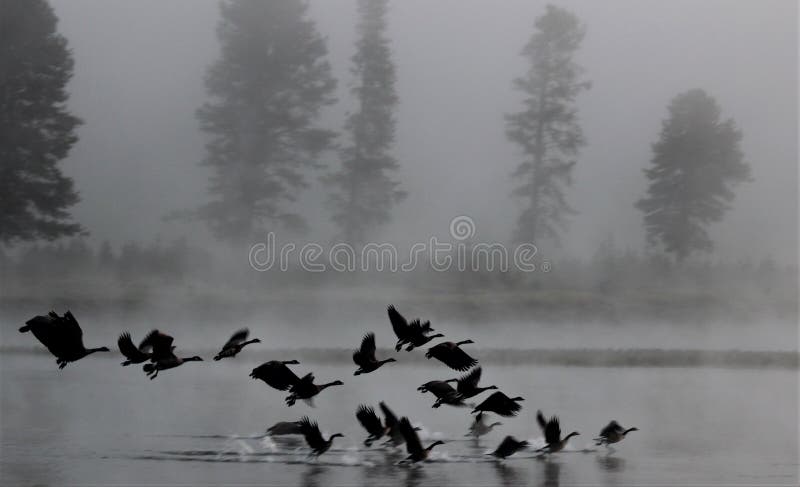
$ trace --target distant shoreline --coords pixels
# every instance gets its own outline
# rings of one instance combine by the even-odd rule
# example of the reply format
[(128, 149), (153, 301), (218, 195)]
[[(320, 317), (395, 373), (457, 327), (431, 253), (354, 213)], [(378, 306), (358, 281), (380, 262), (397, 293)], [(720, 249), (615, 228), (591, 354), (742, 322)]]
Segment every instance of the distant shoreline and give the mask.
[[(795, 370), (800, 369), (800, 353), (796, 351), (703, 350), (642, 348), (610, 349), (566, 348), (534, 349), (483, 348), (474, 353), (481, 363), (503, 366), (535, 365), (581, 367), (655, 367), (761, 369), (780, 369)], [(245, 359), (236, 358), (237, 362), (252, 365), (268, 360), (278, 354), (310, 363), (325, 364), (351, 364), (351, 348), (285, 348), (258, 352)], [(395, 354), (394, 350), (384, 349), (378, 352), (379, 356), (396, 355), (400, 360), (399, 365), (425, 365), (429, 363), (421, 353), (407, 353)], [(35, 347), (18, 347), (0, 346), (0, 355), (48, 355), (47, 349)], [(211, 357), (216, 351), (186, 349), (186, 353)], [(102, 354), (97, 357), (120, 358), (113, 354), (107, 356)]]

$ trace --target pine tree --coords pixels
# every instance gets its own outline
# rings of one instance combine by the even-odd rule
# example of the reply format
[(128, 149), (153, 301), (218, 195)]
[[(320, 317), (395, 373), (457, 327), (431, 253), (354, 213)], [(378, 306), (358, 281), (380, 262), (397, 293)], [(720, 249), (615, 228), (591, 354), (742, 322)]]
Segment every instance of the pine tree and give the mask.
[(511, 194), (526, 199), (526, 207), (519, 217), (514, 237), (516, 241), (533, 242), (537, 239), (549, 238), (557, 245), (560, 241), (560, 232), (566, 228), (565, 216), (576, 213), (565, 199), (564, 187), (571, 184), (573, 170), (579, 150), (585, 143), (575, 107), (575, 99), (580, 92), (590, 87), (590, 83), (580, 79), (584, 70), (572, 60), (586, 33), (575, 14), (548, 4), (545, 14), (536, 20), (534, 34), (522, 50), (522, 54), (530, 64), (529, 72), (514, 81), (516, 89), (525, 95), (523, 110), (506, 116), (506, 134), (509, 139), (519, 145), (525, 158), (512, 175), (523, 182)]
[(398, 163), (390, 153), (395, 134), (394, 110), (398, 102), (395, 92), (395, 67), (392, 61), (389, 40), (385, 37), (386, 26), (387, 0), (359, 0), (358, 9), (360, 20), (357, 29), (356, 53), (352, 58), (352, 74), (357, 81), (351, 91), (358, 101), (358, 110), (348, 117), (345, 128), (350, 137), (350, 143), (339, 152), (343, 161), (341, 170), (325, 179), (337, 189), (331, 197), (334, 222), (339, 225), (344, 241), (356, 245), (365, 244), (369, 231), (389, 220), (392, 206), (404, 198), (406, 194), (399, 189), (399, 183), (393, 180), (390, 174), (398, 169)]
[(750, 167), (744, 162), (740, 144), (742, 136), (732, 119), (720, 121), (720, 109), (716, 101), (703, 90), (695, 89), (674, 97), (669, 107), (669, 118), (663, 122), (660, 138), (653, 146), (653, 157), (650, 168), (645, 169), (645, 174), (650, 183), (646, 197), (636, 202), (636, 207), (643, 212), (648, 242), (652, 246), (663, 245), (663, 249), (681, 262), (694, 251), (711, 251), (713, 244), (705, 229), (710, 223), (720, 221), (734, 198), (732, 186), (750, 179)]
[(275, 222), (301, 228), (304, 223), (302, 217), (287, 210), (286, 205), (295, 200), (299, 191), (308, 186), (307, 178), (310, 170), (321, 167), (316, 156), (330, 146), (334, 133), (314, 126), (321, 108), (334, 102), (333, 92), (336, 84), (326, 59), (327, 49), (313, 22), (307, 18), (307, 4), (303, 0), (257, 1), (223, 1), (218, 34), (222, 49), (222, 57), (208, 69), (206, 88), (212, 99), (197, 112), (201, 127), (210, 137), (205, 164), (214, 170), (208, 187), (213, 200), (199, 210), (216, 236), (235, 241), (252, 236), (259, 224)]
[(57, 163), (66, 157), (78, 138), (76, 128), (81, 122), (66, 109), (68, 94), (65, 88), (73, 73), (73, 60), (65, 38), (57, 32), (57, 18), (46, 0), (0, 0), (0, 243), (41, 239), (52, 240), (59, 237), (79, 234), (84, 231), (79, 224), (72, 222), (68, 209), (80, 200), (71, 179), (63, 175)]

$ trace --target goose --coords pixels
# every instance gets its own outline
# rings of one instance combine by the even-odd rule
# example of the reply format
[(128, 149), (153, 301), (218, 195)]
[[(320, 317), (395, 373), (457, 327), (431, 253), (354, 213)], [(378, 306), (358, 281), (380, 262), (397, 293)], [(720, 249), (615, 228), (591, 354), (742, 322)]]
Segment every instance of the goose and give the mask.
[(364, 441), (364, 445), (368, 447), (372, 445), (373, 442), (389, 434), (391, 428), (387, 425), (384, 425), (372, 407), (360, 404), (356, 412), (356, 418), (369, 435)]
[(416, 430), (411, 424), (407, 417), (403, 417), (400, 421), (399, 428), (405, 440), (408, 456), (404, 461), (419, 462), (427, 459), (432, 449), (436, 446), (445, 443), (442, 441), (435, 441), (426, 448), (423, 448), (418, 436)]
[(300, 421), (287, 422), (283, 422), (278, 422), (273, 425), (267, 429), (266, 434), (269, 436), (276, 436), (299, 435), (303, 434)]
[(428, 349), (425, 357), (429, 359), (433, 357), (442, 362), (449, 367), (458, 371), (465, 371), (478, 363), (478, 361), (470, 356), (460, 348), (460, 345), (474, 343), (471, 339), (458, 342), (442, 342)]
[(506, 436), (495, 450), (489, 454), (499, 459), (504, 459), (514, 454), (520, 450), (527, 448), (529, 445), (527, 441), (521, 441), (517, 440), (512, 436)]
[(387, 406), (385, 402), (380, 402), (379, 405), (384, 416), (384, 424), (388, 430), (387, 435), (389, 439), (384, 445), (387, 443), (391, 443), (395, 446), (400, 446), (406, 441), (399, 427), (399, 421), (391, 409)]
[(256, 338), (247, 341), (249, 331), (246, 327), (234, 333), (228, 341), (223, 346), (221, 350), (212, 360), (218, 361), (227, 357), (234, 357), (247, 345), (255, 343), (261, 343), (260, 339)]
[(524, 398), (518, 397), (510, 398), (500, 391), (498, 391), (493, 393), (481, 403), (473, 409), (472, 413), (479, 412), (493, 412), (501, 416), (507, 417), (516, 416), (521, 407), (517, 402), (524, 401)]
[(578, 431), (573, 431), (562, 439), (558, 416), (552, 416), (547, 422), (541, 411), (537, 411), (536, 419), (540, 427), (544, 434), (546, 445), (536, 452), (555, 453), (561, 451), (566, 445), (569, 439), (573, 436), (579, 435)]
[(128, 359), (121, 363), (122, 366), (127, 366), (133, 364), (138, 364), (149, 360), (152, 356), (152, 339), (153, 335), (158, 333), (158, 330), (152, 330), (140, 343), (137, 348), (132, 341), (131, 335), (127, 332), (122, 333), (118, 339), (118, 346), (121, 353)]
[(432, 407), (437, 408), (441, 406), (441, 404), (447, 404), (453, 406), (467, 406), (464, 403), (464, 397), (445, 381), (430, 381), (418, 387), (417, 390), (423, 393), (430, 392), (436, 396), (436, 400)]
[(383, 365), (390, 362), (396, 362), (395, 358), (390, 358), (382, 360), (377, 360), (375, 356), (376, 349), (375, 334), (370, 332), (364, 335), (359, 349), (353, 353), (353, 361), (360, 367), (353, 373), (356, 375), (365, 374), (376, 370)]
[(152, 381), (158, 376), (159, 371), (171, 369), (179, 366), (187, 362), (196, 361), (202, 361), (202, 357), (196, 356), (182, 358), (177, 356), (173, 353), (174, 347), (172, 345), (174, 338), (159, 331), (149, 335), (148, 346), (152, 346), (153, 351), (150, 359), (152, 363), (144, 364), (143, 369)]
[(308, 456), (316, 456), (317, 457), (326, 452), (332, 445), (335, 438), (340, 437), (344, 437), (344, 435), (340, 433), (336, 433), (329, 436), (328, 440), (324, 439), (319, 429), (317, 422), (310, 420), (306, 415), (299, 420), (300, 428), (305, 439), (312, 451)]
[(27, 321), (24, 326), (19, 328), (20, 333), (30, 332), (57, 358), (56, 362), (61, 370), (69, 363), (77, 361), (95, 352), (107, 352), (111, 350), (107, 347), (85, 348), (82, 339), (82, 329), (70, 311), (66, 311), (63, 316), (59, 316), (52, 310), (47, 316), (36, 316)]
[(423, 325), (420, 325), (419, 320), (415, 320), (410, 326), (411, 332), (409, 336), (408, 345), (405, 350), (407, 351), (411, 351), (415, 348), (423, 346), (434, 339), (444, 337), (444, 334), (439, 333), (431, 335), (427, 335), (421, 331)]
[(286, 365), (298, 365), (300, 362), (296, 360), (278, 361), (274, 360), (265, 363), (253, 369), (250, 375), (251, 378), (261, 380), (271, 387), (278, 390), (283, 391), (289, 390), (293, 386), (299, 382), (299, 377)]
[(314, 384), (314, 377), (313, 373), (308, 373), (293, 385), (289, 388), (290, 395), (286, 397), (286, 402), (287, 406), (293, 406), (298, 398), (307, 403), (309, 406), (314, 407), (312, 398), (328, 387), (334, 386), (343, 385), (343, 381), (337, 380), (324, 384)]
[(426, 335), (434, 330), (430, 325), (430, 321), (426, 321), (424, 325), (418, 320), (414, 320), (410, 326), (404, 316), (398, 312), (393, 305), (388, 305), (387, 311), (393, 330), (398, 339), (395, 348), (396, 352), (400, 350), (404, 344), (409, 343), (412, 335)]
[(478, 438), (487, 434), (491, 432), (494, 427), (502, 425), (501, 421), (488, 424), (484, 420), (485, 416), (481, 411), (475, 418), (474, 422), (471, 424), (468, 432), (465, 436), (471, 437)]
[(598, 437), (594, 439), (596, 446), (604, 445), (608, 446), (621, 441), (625, 438), (627, 434), (633, 431), (638, 431), (638, 428), (634, 427), (626, 429), (613, 420), (601, 430)]
[(457, 382), (457, 391), (465, 398), (470, 398), (488, 390), (498, 390), (497, 386), (493, 385), (486, 387), (478, 387), (482, 372), (481, 366), (480, 366), (473, 369), (473, 370), (461, 377), (456, 379), (450, 379), (444, 382)]

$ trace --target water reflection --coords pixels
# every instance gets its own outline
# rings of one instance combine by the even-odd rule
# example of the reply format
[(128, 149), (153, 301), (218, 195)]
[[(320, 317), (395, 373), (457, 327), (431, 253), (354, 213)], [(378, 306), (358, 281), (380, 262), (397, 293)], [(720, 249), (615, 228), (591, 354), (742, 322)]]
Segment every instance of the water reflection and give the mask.
[(519, 469), (509, 466), (503, 462), (493, 462), (493, 468), (499, 480), (499, 484), (505, 486), (515, 486), (525, 484), (524, 480), (521, 476)]
[(602, 470), (610, 472), (620, 472), (624, 471), (625, 466), (625, 462), (624, 458), (617, 457), (612, 455), (600, 455), (596, 457), (596, 461), (598, 465)]
[(555, 462), (548, 458), (545, 460), (544, 473), (544, 477), (542, 485), (545, 487), (558, 487), (560, 484), (560, 464)]
[[(326, 476), (324, 474), (328, 471), (327, 467), (320, 465), (309, 465), (303, 472), (300, 484), (304, 487), (320, 487), (320, 481), (325, 480)], [(323, 483), (327, 486), (327, 481)]]
[(425, 480), (426, 476), (425, 471), (423, 467), (418, 465), (414, 465), (407, 467), (407, 471), (404, 485), (407, 487), (420, 487)]

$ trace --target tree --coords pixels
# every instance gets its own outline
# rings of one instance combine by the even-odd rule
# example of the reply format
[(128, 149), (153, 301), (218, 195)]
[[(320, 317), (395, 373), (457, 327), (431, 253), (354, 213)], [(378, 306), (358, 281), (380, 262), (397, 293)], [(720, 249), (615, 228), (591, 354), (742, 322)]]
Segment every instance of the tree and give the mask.
[(575, 99), (580, 92), (591, 87), (589, 82), (580, 80), (584, 70), (572, 60), (584, 37), (586, 31), (575, 15), (563, 9), (548, 4), (545, 14), (536, 19), (534, 33), (521, 53), (531, 65), (525, 76), (515, 79), (514, 86), (525, 95), (523, 110), (506, 116), (506, 134), (509, 139), (520, 146), (525, 159), (512, 174), (523, 182), (511, 194), (526, 199), (527, 206), (520, 215), (514, 236), (514, 240), (531, 242), (540, 238), (549, 238), (559, 245), (561, 232), (566, 228), (565, 216), (576, 213), (567, 202), (564, 193), (564, 187), (571, 184), (573, 170), (579, 150), (585, 143), (575, 107)]
[(659, 140), (653, 146), (653, 157), (650, 167), (644, 170), (649, 183), (647, 196), (636, 203), (636, 207), (643, 212), (648, 242), (652, 246), (662, 245), (665, 251), (674, 255), (677, 261), (681, 262), (694, 251), (711, 251), (713, 244), (705, 229), (710, 223), (720, 221), (734, 198), (732, 186), (750, 179), (750, 168), (744, 161), (740, 145), (742, 135), (732, 119), (720, 121), (720, 109), (716, 101), (703, 90), (695, 89), (674, 97), (669, 107), (669, 118), (663, 122)]
[(81, 122), (66, 109), (68, 94), (65, 88), (73, 73), (73, 60), (65, 38), (57, 32), (57, 18), (45, 0), (0, 0), (0, 117), (0, 243), (44, 239), (49, 240), (83, 233), (82, 227), (71, 220), (68, 209), (80, 200), (71, 179), (63, 175), (57, 163), (66, 157), (77, 139), (76, 128)]
[(202, 130), (210, 135), (204, 164), (213, 169), (208, 191), (214, 198), (198, 212), (217, 236), (235, 241), (250, 237), (259, 223), (276, 222), (295, 227), (303, 227), (302, 217), (287, 210), (284, 205), (295, 200), (297, 192), (306, 187), (308, 170), (321, 167), (316, 158), (320, 152), (330, 147), (334, 133), (313, 126), (321, 108), (334, 102), (333, 93), (336, 84), (326, 59), (327, 49), (313, 22), (306, 17), (307, 4), (301, 0), (276, 1), (229, 1), (221, 3), (221, 20), (217, 31), (222, 49), (222, 57), (208, 69), (206, 87), (212, 100), (201, 107), (197, 114)]
[(359, 0), (358, 9), (360, 20), (357, 29), (359, 37), (356, 43), (357, 52), (352, 58), (353, 65), (351, 71), (357, 81), (351, 91), (358, 101), (359, 109), (348, 117), (345, 127), (350, 137), (350, 143), (339, 152), (343, 161), (341, 170), (325, 179), (339, 190), (331, 196), (334, 222), (339, 225), (345, 241), (354, 244), (364, 244), (369, 230), (389, 220), (391, 207), (404, 198), (406, 193), (398, 189), (399, 183), (393, 180), (389, 173), (396, 171), (399, 165), (389, 152), (394, 140), (395, 124), (393, 113), (398, 101), (395, 91), (395, 67), (391, 59), (389, 40), (385, 37), (387, 4), (389, 0)]

